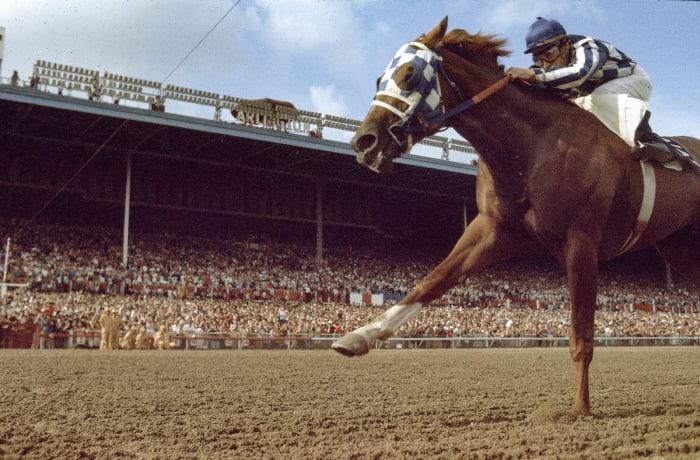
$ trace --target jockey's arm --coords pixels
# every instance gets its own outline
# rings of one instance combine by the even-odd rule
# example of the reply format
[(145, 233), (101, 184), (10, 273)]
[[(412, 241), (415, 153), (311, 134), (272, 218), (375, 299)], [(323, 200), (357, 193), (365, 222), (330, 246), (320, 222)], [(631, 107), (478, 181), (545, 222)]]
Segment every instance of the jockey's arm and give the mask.
[(513, 80), (517, 79), (520, 80), (524, 80), (530, 82), (536, 82), (535, 75), (535, 71), (531, 68), (525, 68), (511, 67), (504, 73), (508, 76)]

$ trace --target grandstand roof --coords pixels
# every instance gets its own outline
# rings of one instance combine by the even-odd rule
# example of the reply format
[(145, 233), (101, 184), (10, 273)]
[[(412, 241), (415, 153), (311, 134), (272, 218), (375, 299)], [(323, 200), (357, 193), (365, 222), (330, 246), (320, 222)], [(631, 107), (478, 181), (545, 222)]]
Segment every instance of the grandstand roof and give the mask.
[(268, 129), (139, 108), (60, 95), (27, 88), (0, 85), (0, 124), (3, 138), (27, 138), (57, 145), (103, 146), (108, 151), (128, 151), (150, 156), (179, 157), (211, 164), (230, 164), (259, 173), (266, 171), (316, 179), (323, 178), (336, 182), (361, 183), (365, 186), (416, 191), (423, 193), (462, 198), (474, 205), (476, 166), (414, 155), (408, 155), (396, 161), (393, 174), (380, 176), (357, 164), (354, 153), (346, 143)]

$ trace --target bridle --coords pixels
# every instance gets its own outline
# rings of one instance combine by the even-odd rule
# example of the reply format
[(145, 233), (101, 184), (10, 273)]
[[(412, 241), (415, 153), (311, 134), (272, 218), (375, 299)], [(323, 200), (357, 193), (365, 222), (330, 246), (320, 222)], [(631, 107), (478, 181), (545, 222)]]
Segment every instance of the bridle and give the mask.
[[(464, 98), (461, 91), (444, 69), (441, 49), (434, 50), (419, 42), (412, 42), (399, 49), (381, 77), (378, 86), (378, 90), (371, 105), (380, 107), (398, 116), (400, 121), (388, 127), (387, 132), (400, 149), (400, 151), (409, 151), (413, 146), (413, 134), (426, 131), (477, 104), (504, 87), (512, 80), (509, 76), (505, 77), (468, 99)], [(438, 75), (442, 75), (456, 95), (460, 103), (447, 111), (442, 96)], [(394, 80), (394, 75), (401, 66), (408, 63), (413, 67), (413, 73), (407, 82), (406, 89), (401, 89)], [(407, 105), (406, 109), (402, 111), (392, 105), (377, 99), (378, 95), (398, 100)]]

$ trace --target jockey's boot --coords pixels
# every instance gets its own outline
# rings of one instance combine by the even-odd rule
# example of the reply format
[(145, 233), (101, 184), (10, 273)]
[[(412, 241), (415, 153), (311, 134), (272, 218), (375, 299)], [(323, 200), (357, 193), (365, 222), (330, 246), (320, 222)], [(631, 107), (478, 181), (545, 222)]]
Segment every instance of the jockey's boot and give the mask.
[(666, 163), (676, 159), (676, 155), (666, 143), (661, 139), (659, 135), (653, 132), (649, 124), (650, 112), (646, 111), (637, 129), (635, 136), (635, 145), (632, 149), (632, 156), (637, 159), (642, 160), (652, 160), (661, 163)]

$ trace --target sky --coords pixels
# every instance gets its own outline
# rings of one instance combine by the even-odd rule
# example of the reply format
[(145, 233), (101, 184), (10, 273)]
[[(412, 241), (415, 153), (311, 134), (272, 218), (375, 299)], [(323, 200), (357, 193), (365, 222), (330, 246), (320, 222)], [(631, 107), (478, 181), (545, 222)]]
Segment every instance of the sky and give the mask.
[[(248, 99), (267, 97), (293, 102), (297, 108), (361, 120), (371, 106), (376, 80), (398, 48), (435, 27), (445, 16), (449, 17), (448, 28), (495, 34), (507, 39), (512, 55), (501, 59), (503, 66), (529, 67), (531, 58), (523, 53), (526, 30), (538, 15), (559, 20), (569, 33), (587, 35), (608, 41), (638, 62), (651, 75), (654, 87), (650, 104), (652, 129), (663, 135), (688, 135), (700, 137), (700, 1), (614, 0), (279, 0), (0, 0), (0, 25), (6, 28), (0, 77), (8, 79), (16, 69), (21, 79), (29, 79), (35, 61), (42, 60), (124, 75)], [(212, 118), (212, 108), (185, 104), (176, 111), (201, 118)]]

